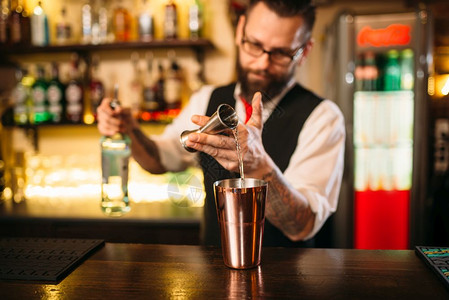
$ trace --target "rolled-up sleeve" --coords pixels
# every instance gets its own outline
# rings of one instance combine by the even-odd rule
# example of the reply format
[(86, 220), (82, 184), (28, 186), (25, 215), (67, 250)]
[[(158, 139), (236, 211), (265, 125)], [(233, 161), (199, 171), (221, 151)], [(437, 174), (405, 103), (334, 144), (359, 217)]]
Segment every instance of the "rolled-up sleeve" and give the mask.
[(336, 104), (329, 100), (324, 100), (317, 106), (306, 121), (298, 138), (298, 144), (291, 158), (288, 166), (284, 173), (285, 177), (290, 184), (306, 198), (312, 210), (316, 215), (314, 227), (312, 231), (305, 239), (313, 237), (319, 230), (330, 215), (336, 211), (342, 178), (344, 165), (345, 130), (344, 117)]
[(193, 94), (188, 103), (182, 110), (178, 116), (171, 124), (167, 125), (164, 131), (161, 135), (152, 135), (151, 138), (158, 146), (161, 162), (167, 171), (173, 171), (171, 172), (181, 171), (190, 166), (198, 166), (198, 158), (197, 153), (192, 153), (185, 150), (180, 143), (180, 136), (183, 131), (198, 128), (198, 126), (191, 122), (191, 117), (196, 114), (201, 115), (205, 114), (211, 94), (214, 88), (213, 86), (204, 86), (197, 92)]

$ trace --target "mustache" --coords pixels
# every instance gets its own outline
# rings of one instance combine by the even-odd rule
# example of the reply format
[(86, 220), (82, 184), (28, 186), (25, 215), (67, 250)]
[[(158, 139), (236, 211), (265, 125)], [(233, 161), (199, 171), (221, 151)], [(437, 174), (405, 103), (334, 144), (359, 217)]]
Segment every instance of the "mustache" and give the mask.
[(253, 73), (251, 74), (259, 75), (270, 78), (274, 78), (274, 76), (272, 74), (265, 70), (246, 70), (247, 75), (248, 74)]

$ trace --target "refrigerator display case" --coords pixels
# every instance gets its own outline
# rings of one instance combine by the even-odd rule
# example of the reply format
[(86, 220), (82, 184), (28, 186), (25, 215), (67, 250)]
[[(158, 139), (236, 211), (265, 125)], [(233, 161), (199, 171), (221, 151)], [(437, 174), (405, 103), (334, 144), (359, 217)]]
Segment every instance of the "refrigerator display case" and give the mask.
[(327, 62), (335, 64), (331, 69), (336, 70), (326, 79), (335, 87), (326, 95), (338, 104), (345, 115), (347, 135), (345, 170), (340, 201), (335, 220), (338, 229), (337, 246), (344, 247), (348, 246), (360, 249), (407, 249), (420, 240), (424, 234), (423, 226), (425, 209), (427, 150), (427, 82), (431, 53), (430, 17), (428, 11), (421, 10), (412, 12), (360, 15), (362, 14), (341, 13), (329, 33), (326, 48)]

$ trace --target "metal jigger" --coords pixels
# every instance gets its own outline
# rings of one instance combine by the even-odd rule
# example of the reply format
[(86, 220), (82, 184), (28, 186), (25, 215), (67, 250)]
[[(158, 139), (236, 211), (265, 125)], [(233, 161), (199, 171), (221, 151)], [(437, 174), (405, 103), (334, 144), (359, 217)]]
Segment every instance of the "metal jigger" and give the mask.
[(180, 137), (180, 141), (183, 146), (187, 151), (192, 152), (196, 152), (196, 150), (188, 147), (185, 144), (188, 138), (188, 135), (192, 133), (201, 133), (216, 134), (224, 131), (227, 129), (233, 129), (237, 126), (238, 122), (237, 114), (234, 109), (230, 106), (226, 104), (221, 104), (216, 111), (211, 117), (207, 124), (198, 129), (194, 130), (187, 130), (182, 132)]

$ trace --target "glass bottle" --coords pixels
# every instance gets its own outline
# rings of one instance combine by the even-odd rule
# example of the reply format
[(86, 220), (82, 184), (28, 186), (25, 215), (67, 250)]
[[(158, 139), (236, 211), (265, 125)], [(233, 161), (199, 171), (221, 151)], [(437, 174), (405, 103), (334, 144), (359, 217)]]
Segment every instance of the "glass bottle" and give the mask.
[(138, 118), (140, 111), (142, 100), (142, 73), (139, 67), (139, 55), (136, 51), (131, 54), (131, 62), (133, 66), (133, 77), (130, 84), (130, 93), (129, 97), (130, 101), (131, 111), (134, 118)]
[(49, 119), (49, 114), (48, 110), (49, 102), (48, 104), (47, 94), (48, 84), (45, 78), (45, 69), (41, 66), (37, 66), (37, 76), (32, 88), (33, 109), (34, 113), (34, 124), (46, 123)]
[(7, 0), (1, 0), (0, 5), (0, 45), (3, 44), (7, 44), (9, 41), (9, 27), (8, 20), (10, 13), (10, 9), (9, 4)]
[[(117, 133), (112, 136), (104, 136), (100, 139), (102, 163), (102, 180), (101, 191), (102, 195), (101, 204), (102, 211), (109, 216), (120, 216), (130, 211), (128, 192), (128, 168), (131, 151), (130, 147), (131, 143), (130, 138), (126, 135), (121, 133)], [(113, 109), (121, 104), (118, 99), (118, 87), (117, 84), (114, 88), (114, 96), (111, 102), (111, 106)]]
[(131, 16), (128, 10), (122, 5), (122, 0), (121, 2), (120, 0), (118, 5), (115, 9), (113, 13), (113, 24), (115, 40), (117, 41), (121, 41), (121, 42), (130, 40), (131, 34)]
[(92, 44), (99, 44), (107, 42), (108, 30), (108, 15), (107, 10), (104, 5), (103, 1), (98, 0), (94, 2), (92, 9), (93, 10), (92, 17)]
[(52, 75), (47, 91), (47, 95), (49, 106), (48, 110), (50, 115), (49, 118), (50, 122), (55, 123), (59, 123), (63, 121), (65, 101), (64, 96), (64, 86), (59, 78), (59, 67), (57, 63), (52, 63)]
[(49, 44), (49, 35), (48, 20), (47, 15), (44, 10), (42, 6), (42, 2), (40, 0), (37, 5), (34, 9), (31, 18), (31, 41), (33, 45), (38, 46), (45, 46)]
[(139, 37), (141, 41), (150, 41), (153, 39), (154, 33), (154, 25), (153, 14), (149, 5), (149, 1), (147, 0), (143, 0), (142, 5), (143, 8), (142, 11), (138, 17), (138, 21)]
[[(155, 97), (157, 102), (159, 105), (159, 111), (161, 111), (165, 110), (165, 103), (166, 105), (165, 97), (165, 71), (163, 66), (159, 61), (158, 68), (158, 72), (157, 79), (155, 83), (153, 88)], [(156, 120), (161, 116), (155, 116)]]
[(167, 4), (165, 6), (165, 16), (163, 30), (164, 28), (164, 38), (167, 39), (176, 39), (177, 37), (177, 26), (178, 28), (177, 19), (177, 7), (173, 0), (169, 0)]
[(27, 100), (28, 102), (30, 92), (28, 88), (24, 86), (22, 81), (23, 79), (25, 70), (17, 69), (16, 72), (16, 81), (17, 83), (13, 91), (12, 96), (14, 108), (13, 106), (13, 113), (14, 123), (18, 125), (25, 125), (29, 122), (28, 115), (28, 109), (29, 111)]
[(374, 53), (370, 51), (369, 51), (365, 53), (365, 61), (363, 69), (364, 80), (363, 83), (363, 90), (366, 91), (376, 91), (379, 77), (379, 71), (376, 62), (376, 58)]
[(27, 13), (23, 4), (23, 0), (16, 0), (16, 2), (13, 2), (12, 8), (9, 20), (10, 40), (12, 44), (17, 44), (30, 45), (30, 39), (31, 35), (30, 30), (30, 19)]
[(414, 86), (414, 55), (412, 49), (405, 49), (401, 51), (401, 60), (400, 64), (401, 72), (401, 90), (413, 90)]
[(141, 112), (141, 116), (140, 118), (144, 121), (148, 121), (152, 119), (152, 114), (159, 110), (159, 104), (156, 98), (154, 86), (155, 86), (153, 63), (154, 65), (153, 55), (150, 51), (146, 56), (146, 60), (147, 66), (146, 70), (144, 74), (143, 87), (143, 99)]
[(70, 41), (71, 37), (72, 30), (70, 25), (67, 20), (66, 9), (64, 6), (61, 10), (55, 25), (56, 29), (56, 43), (59, 44), (66, 44)]
[(201, 37), (202, 35), (203, 16), (202, 5), (200, 1), (201, 0), (195, 0), (193, 4), (189, 7), (189, 37), (192, 39), (197, 39)]
[(182, 92), (182, 81), (181, 70), (179, 65), (173, 56), (171, 59), (170, 65), (166, 73), (165, 79), (164, 92), (164, 97), (167, 110), (178, 110), (181, 108)]
[(81, 11), (81, 35), (82, 41), (80, 41), (84, 44), (88, 44), (92, 42), (92, 8), (90, 4), (86, 3), (82, 6)]
[(103, 82), (99, 79), (98, 72), (99, 60), (98, 56), (94, 56), (92, 60), (90, 81), (89, 84), (89, 93), (91, 108), (92, 113), (95, 119), (97, 118), (97, 114), (96, 111), (101, 102), (105, 95), (105, 90)]
[(65, 93), (66, 105), (66, 119), (70, 122), (75, 123), (79, 123), (82, 121), (83, 113), (83, 87), (81, 77), (79, 70), (79, 59), (75, 54), (72, 58), (70, 74), (70, 79), (66, 87)]
[(385, 66), (384, 77), (384, 91), (396, 91), (401, 89), (401, 71), (400, 66), (398, 60), (399, 55), (398, 51), (393, 49), (387, 52), (387, 61)]
[(355, 91), (362, 91), (363, 89), (364, 79), (365, 75), (364, 68), (363, 56), (362, 54), (358, 54), (356, 58), (354, 74), (355, 80)]
[(26, 91), (27, 98), (25, 102), (26, 104), (27, 110), (27, 115), (28, 123), (33, 124), (34, 122), (33, 102), (32, 93), (32, 85), (33, 87), (35, 81), (35, 77), (29, 72), (27, 68), (26, 68), (22, 70), (23, 74), (21, 82)]

